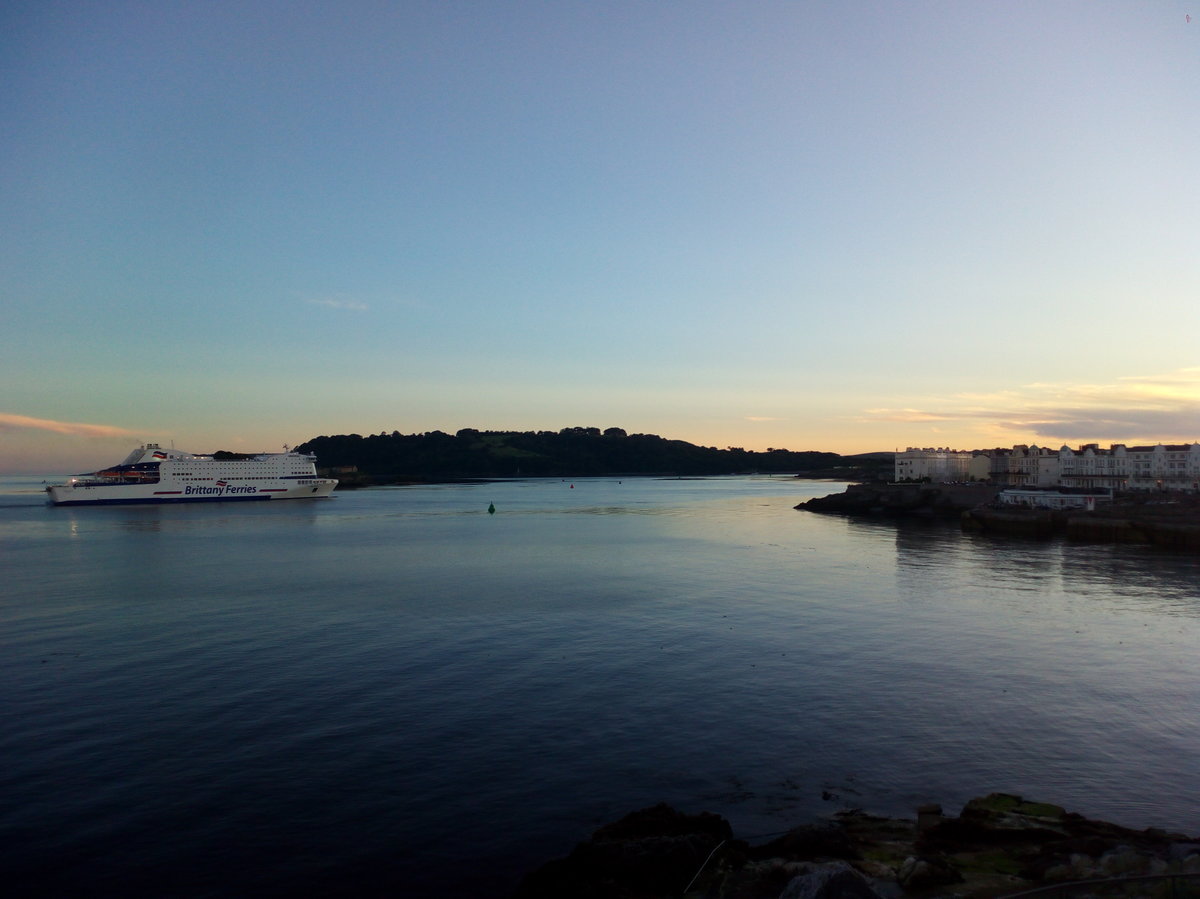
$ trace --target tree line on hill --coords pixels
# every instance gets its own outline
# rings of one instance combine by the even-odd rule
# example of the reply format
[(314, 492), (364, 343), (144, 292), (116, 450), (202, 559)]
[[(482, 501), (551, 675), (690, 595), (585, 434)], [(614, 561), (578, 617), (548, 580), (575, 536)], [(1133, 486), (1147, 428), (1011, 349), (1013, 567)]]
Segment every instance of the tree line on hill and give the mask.
[(620, 428), (570, 427), (557, 431), (516, 432), (463, 429), (454, 434), (437, 431), (408, 435), (395, 432), (364, 436), (356, 434), (315, 437), (296, 447), (297, 451), (316, 454), (319, 466), (348, 482), (383, 483), (484, 478), (534, 477), (574, 477), (615, 475), (680, 475), (693, 476), (759, 472), (859, 479), (865, 470), (885, 467), (890, 475), (891, 459), (877, 458), (891, 454), (845, 457), (835, 453), (770, 448), (760, 453), (737, 447), (706, 447), (649, 434), (628, 434)]

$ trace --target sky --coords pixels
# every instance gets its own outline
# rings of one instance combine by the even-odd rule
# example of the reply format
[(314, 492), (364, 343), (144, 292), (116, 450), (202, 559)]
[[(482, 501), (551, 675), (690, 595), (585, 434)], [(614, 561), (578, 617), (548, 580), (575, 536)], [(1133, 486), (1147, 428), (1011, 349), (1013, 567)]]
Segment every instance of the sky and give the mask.
[(1200, 441), (1200, 0), (904, 2), (520, 2), (54, 2), (0, 7), (0, 472), (75, 472), (113, 463), (145, 440), (189, 450), (277, 451), (321, 434), (615, 427), (708, 445), (853, 453), (906, 448)]

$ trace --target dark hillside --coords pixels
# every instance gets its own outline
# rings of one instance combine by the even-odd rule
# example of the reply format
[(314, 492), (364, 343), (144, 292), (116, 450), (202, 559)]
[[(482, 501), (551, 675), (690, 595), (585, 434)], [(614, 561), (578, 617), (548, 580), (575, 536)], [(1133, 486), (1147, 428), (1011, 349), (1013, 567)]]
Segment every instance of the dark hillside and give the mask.
[(439, 431), (407, 435), (395, 431), (365, 437), (358, 434), (314, 437), (296, 448), (317, 455), (321, 469), (355, 469), (364, 480), (375, 483), (475, 478), (526, 477), (577, 477), (607, 475), (712, 475), (753, 472), (783, 474), (845, 472), (851, 480), (850, 460), (835, 453), (770, 449), (765, 452), (750, 452), (738, 447), (705, 447), (648, 434), (629, 434), (618, 428), (571, 427), (557, 431), (517, 432), (464, 429), (453, 435)]

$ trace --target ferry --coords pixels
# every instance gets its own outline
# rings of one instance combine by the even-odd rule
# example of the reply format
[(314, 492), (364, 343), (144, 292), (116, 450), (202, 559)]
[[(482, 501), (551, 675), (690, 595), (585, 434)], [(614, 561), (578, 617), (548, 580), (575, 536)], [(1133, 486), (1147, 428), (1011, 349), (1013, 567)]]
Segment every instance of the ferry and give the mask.
[(72, 477), (65, 484), (48, 486), (46, 490), (53, 505), (72, 505), (256, 501), (328, 497), (339, 481), (316, 476), (316, 456), (296, 452), (249, 454), (225, 452), (198, 454), (163, 448), (152, 442), (132, 451), (123, 462), (102, 470)]

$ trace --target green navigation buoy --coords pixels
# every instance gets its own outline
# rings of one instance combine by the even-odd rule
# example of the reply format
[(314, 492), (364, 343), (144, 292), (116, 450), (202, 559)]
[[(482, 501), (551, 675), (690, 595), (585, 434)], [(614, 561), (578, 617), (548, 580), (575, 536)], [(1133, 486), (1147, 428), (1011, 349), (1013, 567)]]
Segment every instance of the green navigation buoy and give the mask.
[(495, 514), (496, 509), (495, 508), (494, 503), (490, 503), (488, 509), (488, 513), (491, 514)]

